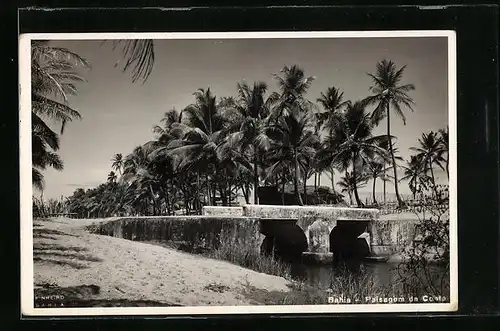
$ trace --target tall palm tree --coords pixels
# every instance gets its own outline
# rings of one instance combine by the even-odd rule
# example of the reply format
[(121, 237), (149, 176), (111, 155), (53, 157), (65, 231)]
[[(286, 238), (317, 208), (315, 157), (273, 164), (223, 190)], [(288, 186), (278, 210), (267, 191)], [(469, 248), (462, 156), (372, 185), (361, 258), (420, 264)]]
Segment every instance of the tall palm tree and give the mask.
[(114, 171), (118, 171), (122, 176), (122, 171), (124, 166), (124, 162), (123, 155), (120, 153), (116, 153), (112, 159), (112, 168)]
[(350, 100), (343, 100), (344, 93), (339, 89), (333, 86), (327, 89), (326, 93), (321, 92), (321, 97), (316, 100), (319, 102), (325, 110), (325, 112), (317, 113), (317, 123), (320, 128), (324, 127), (330, 132), (334, 129), (333, 125), (334, 126), (336, 122), (336, 118), (338, 114), (343, 112), (350, 103)]
[[(307, 166), (314, 157), (316, 153), (316, 148), (319, 142), (319, 138), (315, 135), (314, 128), (314, 124), (310, 113), (303, 111), (297, 106), (295, 106), (278, 118), (276, 124), (269, 127), (268, 134), (274, 141), (272, 149), (276, 155), (280, 155), (281, 159), (286, 160), (293, 166), (294, 172), (294, 189), (299, 205), (304, 204), (298, 189), (301, 173), (304, 175), (303, 181), (307, 181)], [(275, 164), (270, 167), (275, 167)]]
[(251, 161), (253, 164), (253, 171), (254, 203), (259, 204), (258, 199), (259, 177), (258, 171), (259, 165), (259, 158), (261, 154), (267, 151), (270, 146), (270, 140), (266, 133), (268, 118), (271, 112), (272, 107), (280, 97), (277, 93), (273, 93), (266, 98), (266, 94), (268, 87), (265, 82), (255, 82), (251, 88), (246, 82), (237, 83), (238, 97), (232, 105), (240, 115), (232, 124), (234, 132), (227, 138), (234, 141), (238, 144), (243, 155), (249, 152)]
[[(385, 135), (373, 136), (373, 123), (370, 118), (370, 114), (366, 112), (363, 102), (358, 101), (349, 105), (345, 113), (339, 115), (333, 128), (329, 135), (326, 139), (323, 148), (319, 153), (318, 157), (323, 164), (332, 165), (338, 165), (345, 170), (350, 164), (352, 171), (352, 177), (357, 178), (363, 171), (363, 165), (369, 164), (372, 159), (376, 156), (385, 156), (385, 150), (378, 145), (387, 138)], [(353, 192), (358, 206), (362, 206), (356, 185), (356, 181), (354, 181), (354, 188)]]
[[(319, 137), (323, 136), (320, 133), (325, 127), (329, 135), (334, 130), (334, 126), (338, 121), (338, 115), (343, 112), (350, 103), (350, 100), (343, 100), (344, 93), (339, 89), (334, 86), (330, 86), (325, 93), (322, 92), (320, 97), (316, 100), (321, 104), (325, 111), (316, 113), (316, 123)], [(329, 167), (333, 193), (335, 192), (334, 177), (334, 167)], [(320, 180), (322, 171), (320, 166), (318, 172), (318, 183)]]
[(431, 131), (428, 133), (422, 133), (422, 137), (418, 139), (419, 146), (410, 148), (413, 151), (417, 153), (416, 156), (420, 161), (422, 166), (426, 172), (430, 171), (431, 175), (432, 185), (435, 192), (437, 195), (437, 190), (435, 177), (433, 168), (434, 164), (438, 165), (442, 169), (444, 168), (443, 163), (445, 161), (442, 155), (441, 142), (437, 133)]
[(280, 94), (274, 114), (271, 114), (273, 120), (276, 122), (278, 118), (282, 115), (284, 111), (289, 110), (293, 107), (296, 106), (304, 110), (310, 110), (316, 107), (313, 103), (305, 98), (305, 96), (315, 78), (314, 76), (306, 76), (303, 69), (296, 65), (284, 66), (280, 72), (281, 76), (278, 74), (272, 74), (276, 80), (281, 93)]
[(56, 121), (60, 126), (60, 134), (64, 132), (65, 124), (75, 119), (80, 119), (81, 115), (75, 110), (69, 106), (69, 95), (76, 95), (77, 89), (76, 84), (85, 80), (74, 70), (79, 67), (89, 68), (90, 64), (83, 58), (67, 49), (52, 46), (46, 41), (33, 41), (31, 49), (31, 94), (32, 130), (33, 184), (37, 189), (42, 189), (44, 185), (41, 171), (50, 166), (57, 170), (63, 170), (62, 161), (55, 153), (59, 147), (58, 134), (52, 130), (46, 122), (48, 120)]
[(373, 79), (373, 86), (369, 88), (373, 94), (364, 100), (366, 104), (375, 104), (376, 107), (372, 114), (372, 119), (377, 125), (385, 116), (387, 119), (387, 138), (389, 141), (389, 149), (391, 156), (394, 175), (394, 185), (399, 207), (402, 207), (404, 203), (400, 196), (398, 188), (398, 182), (397, 167), (392, 144), (390, 138), (391, 134), (390, 125), (391, 105), (394, 112), (403, 120), (403, 124), (406, 124), (406, 118), (401, 106), (404, 105), (411, 111), (413, 111), (414, 100), (407, 94), (416, 88), (413, 84), (400, 85), (406, 65), (397, 69), (395, 63), (389, 60), (383, 60), (376, 65), (376, 72), (367, 74)]
[(216, 98), (208, 88), (207, 90), (201, 89), (194, 93), (196, 101), (184, 110), (187, 116), (187, 121), (190, 128), (185, 134), (183, 138), (173, 141), (169, 146), (171, 152), (177, 154), (181, 160), (178, 167), (182, 169), (196, 169), (198, 176), (201, 171), (204, 171), (206, 180), (208, 204), (212, 204), (211, 198), (212, 194), (212, 190), (210, 180), (218, 171), (217, 162), (217, 146), (223, 142), (224, 134), (227, 128), (227, 124), (219, 109), (216, 102)]

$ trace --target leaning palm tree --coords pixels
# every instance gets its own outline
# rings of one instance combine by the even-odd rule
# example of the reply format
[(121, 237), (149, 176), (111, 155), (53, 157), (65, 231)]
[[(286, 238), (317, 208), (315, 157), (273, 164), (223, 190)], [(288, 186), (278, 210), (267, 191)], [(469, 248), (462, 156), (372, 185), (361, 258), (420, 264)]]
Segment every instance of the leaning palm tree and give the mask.
[(49, 165), (58, 170), (62, 170), (62, 161), (57, 156), (58, 162), (43, 162), (44, 155), (54, 159), (59, 146), (57, 133), (52, 130), (47, 124), (47, 120), (54, 121), (60, 125), (60, 134), (64, 132), (66, 124), (74, 119), (80, 119), (81, 115), (69, 105), (69, 96), (77, 94), (77, 83), (85, 81), (75, 70), (79, 67), (89, 68), (90, 64), (83, 58), (67, 49), (52, 46), (46, 41), (33, 41), (31, 49), (31, 100), (32, 123), (33, 183), (36, 188), (43, 188), (43, 174), (39, 171)]
[(389, 140), (391, 135), (390, 124), (391, 106), (397, 115), (402, 118), (404, 124), (406, 124), (406, 118), (401, 106), (403, 105), (411, 111), (413, 111), (414, 100), (407, 93), (415, 89), (414, 84), (407, 84), (401, 85), (400, 83), (403, 77), (404, 70), (406, 66), (397, 69), (395, 63), (389, 60), (383, 60), (376, 65), (376, 72), (367, 74), (372, 78), (374, 85), (369, 89), (374, 93), (363, 101), (367, 104), (375, 104), (376, 107), (372, 114), (372, 120), (377, 125), (385, 116), (387, 119), (387, 138), (389, 141), (389, 149), (392, 160), (392, 165), (395, 179), (394, 184), (396, 196), (399, 207), (402, 207), (404, 203), (399, 194), (398, 185), (397, 166), (393, 150), (392, 141)]

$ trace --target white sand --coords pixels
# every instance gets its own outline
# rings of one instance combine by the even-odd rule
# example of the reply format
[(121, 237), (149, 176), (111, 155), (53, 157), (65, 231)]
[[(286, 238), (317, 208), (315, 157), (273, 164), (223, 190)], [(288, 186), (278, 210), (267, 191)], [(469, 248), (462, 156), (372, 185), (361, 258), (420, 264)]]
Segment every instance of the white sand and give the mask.
[[(34, 236), (34, 256), (43, 259), (34, 263), (34, 284), (48, 283), (63, 287), (94, 284), (100, 286), (100, 293), (95, 299), (153, 300), (168, 303), (192, 306), (199, 305), (242, 305), (255, 303), (240, 294), (248, 285), (261, 289), (272, 291), (288, 291), (287, 281), (283, 278), (260, 273), (222, 261), (210, 259), (154, 245), (106, 236), (91, 234), (84, 230), (84, 226), (91, 224), (97, 220), (81, 220), (58, 218), (51, 221), (34, 221), (44, 225), (33, 228), (35, 233), (40, 229), (61, 231), (67, 234), (44, 233), (54, 238), (42, 238)], [(75, 263), (85, 267), (79, 269), (66, 264), (57, 264), (46, 259)], [(209, 285), (221, 285), (226, 288), (221, 293), (205, 288)], [(63, 250), (47, 250), (49, 244), (64, 246)], [(37, 254), (37, 247), (43, 247), (43, 255)]]

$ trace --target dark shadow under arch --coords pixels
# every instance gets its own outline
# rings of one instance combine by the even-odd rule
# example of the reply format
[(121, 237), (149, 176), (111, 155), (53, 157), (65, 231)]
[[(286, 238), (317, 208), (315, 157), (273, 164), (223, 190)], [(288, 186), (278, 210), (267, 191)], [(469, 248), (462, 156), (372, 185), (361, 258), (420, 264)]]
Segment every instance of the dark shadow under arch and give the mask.
[(296, 224), (282, 222), (276, 221), (271, 228), (270, 226), (265, 234), (266, 236), (261, 246), (261, 253), (269, 256), (270, 255), (274, 254), (274, 256), (286, 262), (293, 262), (300, 261), (302, 253), (308, 249), (307, 239), (303, 230)]
[(329, 237), (330, 241), (330, 250), (333, 254), (333, 262), (335, 266), (344, 265), (350, 269), (358, 269), (363, 259), (370, 254), (370, 249), (368, 244), (364, 238), (357, 238), (364, 232), (365, 232), (369, 222), (357, 221), (339, 221), (336, 226), (330, 233)]

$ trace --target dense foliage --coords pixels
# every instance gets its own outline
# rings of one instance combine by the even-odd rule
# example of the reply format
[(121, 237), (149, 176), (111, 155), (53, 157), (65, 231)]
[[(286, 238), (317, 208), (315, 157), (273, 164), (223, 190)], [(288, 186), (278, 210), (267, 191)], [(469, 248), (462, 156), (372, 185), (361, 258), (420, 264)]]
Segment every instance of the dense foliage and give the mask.
[[(81, 217), (103, 217), (115, 215), (152, 215), (199, 214), (203, 205), (233, 205), (240, 197), (248, 203), (258, 203), (258, 187), (276, 187), (284, 197), (285, 187), (292, 185), (296, 204), (303, 205), (319, 199), (309, 199), (307, 180), (314, 178), (314, 194), (321, 186), (320, 176), (326, 172), (331, 180), (332, 194), (345, 193), (350, 197), (351, 205), (364, 206), (357, 190), (371, 180), (373, 184), (373, 205), (379, 204), (374, 195), (376, 179), (384, 181), (384, 203), (386, 181), (393, 181), (400, 207), (404, 206), (398, 191), (398, 183), (405, 179), (414, 195), (420, 189), (435, 183), (434, 167), (438, 166), (448, 173), (448, 130), (424, 133), (414, 149), (415, 155), (404, 165), (397, 153), (396, 138), (390, 134), (390, 115), (391, 109), (406, 122), (403, 109), (412, 110), (413, 101), (409, 94), (415, 87), (411, 84), (401, 84), (405, 66), (397, 68), (394, 62), (385, 60), (378, 63), (374, 74), (369, 74), (375, 84), (369, 90), (372, 94), (361, 100), (345, 100), (342, 90), (335, 86), (328, 87), (314, 103), (305, 96), (316, 79), (305, 74), (303, 69), (295, 65), (285, 67), (274, 77), (278, 92), (270, 92), (266, 82), (237, 82), (235, 96), (217, 98), (210, 89), (200, 89), (193, 94), (193, 103), (180, 110), (172, 109), (166, 112), (158, 125), (154, 126), (155, 139), (138, 146), (128, 155), (117, 154), (113, 156), (108, 180), (95, 188), (85, 190), (80, 188), (61, 202), (66, 212), (75, 213)], [(75, 82), (84, 80), (72, 69), (77, 66), (89, 67), (85, 60), (67, 50), (51, 47), (45, 44), (34, 44), (33, 69), (33, 182), (36, 187), (43, 188), (42, 170), (49, 166), (62, 170), (62, 162), (55, 152), (58, 148), (59, 136), (40, 120), (39, 113), (64, 123), (81, 116), (67, 104), (67, 94), (76, 92)], [(387, 134), (377, 136), (372, 133), (382, 119), (387, 119), (388, 127)], [(397, 178), (397, 168), (405, 170), (403, 178)], [(340, 186), (341, 192), (335, 192), (335, 186)], [(133, 45), (128, 45), (130, 53), (134, 49)]]

